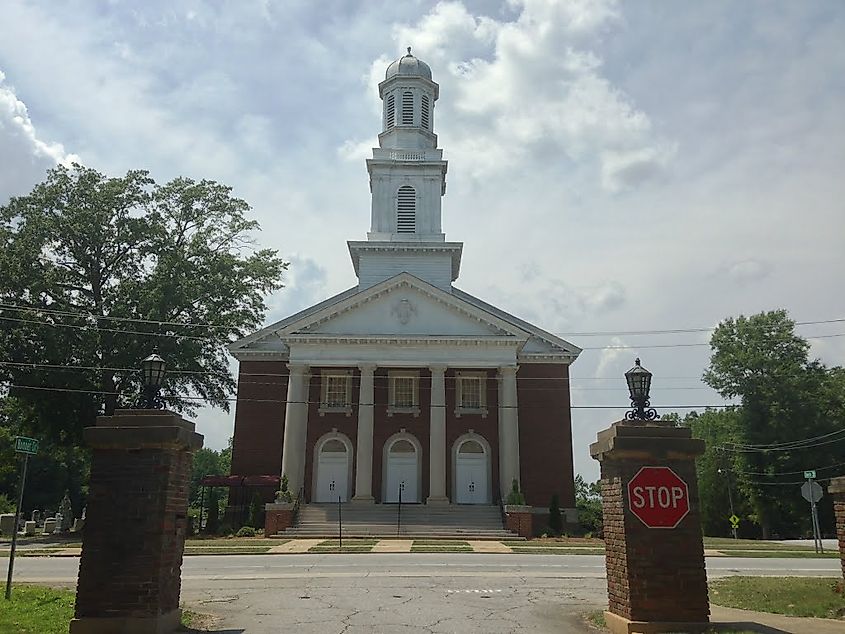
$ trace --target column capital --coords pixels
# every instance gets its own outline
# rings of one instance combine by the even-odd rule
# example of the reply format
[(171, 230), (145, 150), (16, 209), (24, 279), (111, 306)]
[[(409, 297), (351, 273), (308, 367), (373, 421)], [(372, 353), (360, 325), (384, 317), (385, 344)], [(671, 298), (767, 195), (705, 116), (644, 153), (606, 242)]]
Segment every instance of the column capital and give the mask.
[(500, 366), (498, 370), (499, 375), (505, 377), (503, 376), (515, 375), (519, 369), (519, 365), (507, 365), (505, 366)]
[(443, 373), (447, 370), (448, 364), (436, 363), (434, 364), (429, 364), (428, 369), (433, 373), (437, 372), (438, 373)]
[(359, 363), (357, 367), (358, 367), (362, 374), (368, 373), (373, 375), (377, 368), (377, 364), (371, 363)]
[(310, 370), (310, 366), (308, 364), (299, 362), (290, 362), (286, 365), (289, 370), (290, 374), (308, 374)]

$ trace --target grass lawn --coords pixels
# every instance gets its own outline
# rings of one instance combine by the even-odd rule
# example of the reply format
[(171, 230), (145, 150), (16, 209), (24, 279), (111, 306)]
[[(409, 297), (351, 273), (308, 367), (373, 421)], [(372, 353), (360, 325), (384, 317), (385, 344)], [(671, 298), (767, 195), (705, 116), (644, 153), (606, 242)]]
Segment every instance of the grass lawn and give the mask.
[(271, 546), (228, 546), (224, 545), (216, 546), (186, 546), (184, 553), (186, 555), (204, 555), (249, 554), (261, 554), (266, 553), (270, 550)]
[(342, 543), (342, 552), (339, 540), (326, 540), (310, 548), (308, 553), (335, 553), (339, 552), (348, 553), (369, 553), (378, 540), (374, 539), (357, 539), (351, 538), (349, 539), (344, 539)]
[[(67, 634), (74, 611), (75, 590), (53, 588), (42, 586), (22, 584), (14, 584), (12, 590), (12, 596), (9, 602), (0, 596), (0, 634)], [(186, 627), (199, 624), (203, 620), (203, 616), (183, 609), (182, 616), (182, 625)]]
[(745, 577), (737, 576), (717, 580), (710, 582), (710, 601), (714, 604), (729, 607), (803, 617), (837, 618), (845, 616), (845, 594), (843, 594), (842, 582), (831, 578), (775, 577)]

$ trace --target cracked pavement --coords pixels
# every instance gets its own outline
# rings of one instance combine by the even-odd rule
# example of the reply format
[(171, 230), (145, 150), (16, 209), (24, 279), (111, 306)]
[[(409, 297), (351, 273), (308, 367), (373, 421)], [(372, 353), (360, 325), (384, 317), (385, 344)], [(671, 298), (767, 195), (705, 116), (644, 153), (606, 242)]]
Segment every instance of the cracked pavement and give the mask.
[[(293, 579), (213, 580), (200, 590), (187, 583), (181, 595), (187, 606), (220, 617), (219, 626), (213, 631), (258, 634), (292, 631), (303, 634), (361, 634), (373, 632), (397, 634), (442, 634), (454, 632), (467, 633), (508, 634), (531, 630), (538, 633), (553, 632), (581, 633), (591, 631), (583, 622), (582, 614), (604, 607), (605, 583), (600, 577), (591, 579), (519, 577), (449, 576), (448, 567), (435, 577), (408, 576), (342, 576)], [(224, 601), (214, 598), (223, 595), (236, 598)]]

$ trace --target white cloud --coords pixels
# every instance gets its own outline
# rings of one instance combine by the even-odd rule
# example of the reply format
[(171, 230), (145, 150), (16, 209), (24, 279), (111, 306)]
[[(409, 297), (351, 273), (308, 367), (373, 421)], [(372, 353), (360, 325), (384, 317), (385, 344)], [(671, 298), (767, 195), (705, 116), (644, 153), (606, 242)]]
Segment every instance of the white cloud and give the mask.
[(80, 158), (74, 154), (68, 153), (61, 143), (46, 141), (38, 135), (29, 115), (26, 105), (16, 94), (14, 88), (5, 81), (5, 74), (0, 70), (0, 204), (4, 203), (10, 196), (23, 194), (44, 177), (46, 171), (58, 164), (69, 166), (74, 162), (80, 162)]
[[(650, 118), (633, 104), (630, 98), (601, 74), (602, 61), (598, 54), (587, 47), (598, 43), (603, 32), (619, 18), (616, 1), (559, 3), (546, 0), (515, 0), (510, 3), (519, 13), (513, 22), (472, 15), (461, 2), (440, 2), (414, 25), (400, 25), (393, 30), (396, 44), (412, 43), (416, 54), (439, 68), (449, 68), (449, 73), (436, 76), (450, 100), (440, 105), (439, 130), (450, 138), (450, 155), (467, 166), (478, 179), (538, 159), (553, 163), (561, 156), (597, 165), (597, 178), (610, 191), (636, 186), (659, 175), (670, 163), (675, 145), (654, 135)], [(382, 59), (373, 68), (384, 69)]]

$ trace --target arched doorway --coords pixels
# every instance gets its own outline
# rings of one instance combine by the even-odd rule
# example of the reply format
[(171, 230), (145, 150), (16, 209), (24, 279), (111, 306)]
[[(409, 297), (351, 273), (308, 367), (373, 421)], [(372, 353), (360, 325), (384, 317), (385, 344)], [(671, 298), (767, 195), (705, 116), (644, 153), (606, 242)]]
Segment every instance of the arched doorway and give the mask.
[(401, 502), (406, 503), (414, 503), (419, 502), (420, 454), (418, 443), (409, 435), (405, 436), (393, 437), (387, 441), (385, 448), (386, 457), (385, 464), (384, 491), (383, 502), (388, 503), (398, 503), (401, 489)]
[(313, 498), (315, 502), (328, 502), (347, 501), (349, 496), (350, 473), (350, 448), (344, 438), (337, 436), (326, 438), (315, 447), (316, 459), (316, 477), (314, 481), (314, 494)]
[(455, 459), (454, 502), (460, 504), (491, 504), (490, 469), (490, 454), (489, 447), (484, 439), (478, 436), (473, 435), (460, 438), (455, 444)]

